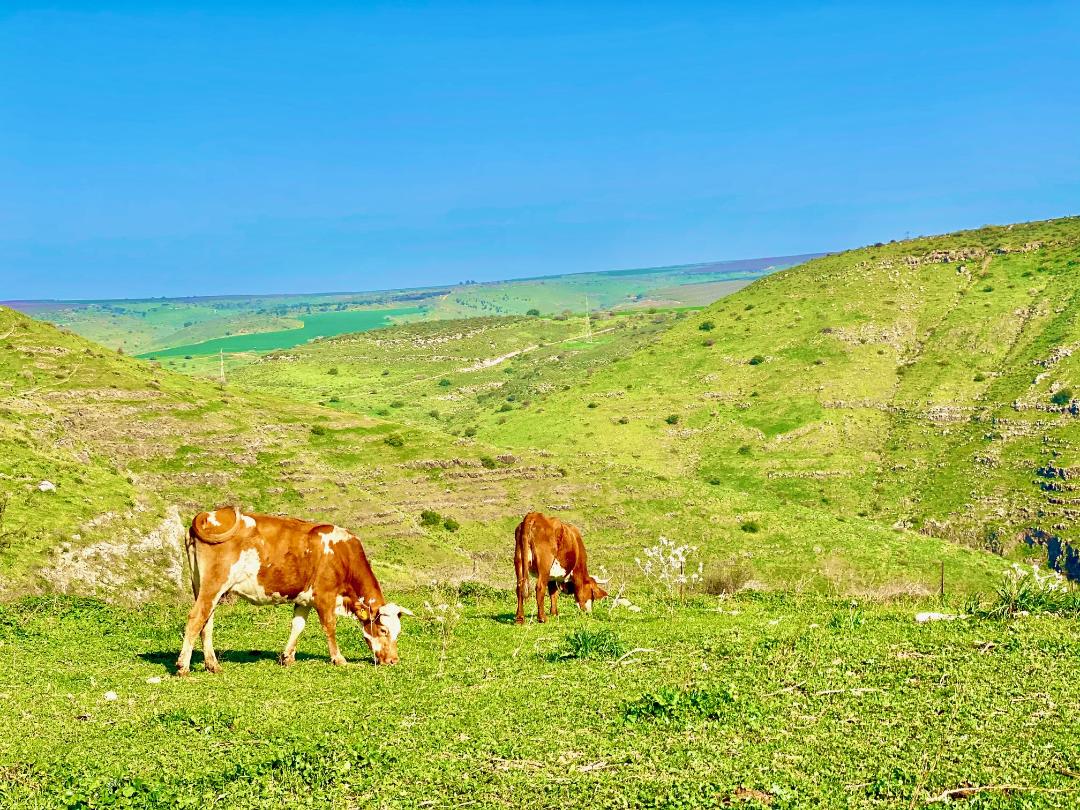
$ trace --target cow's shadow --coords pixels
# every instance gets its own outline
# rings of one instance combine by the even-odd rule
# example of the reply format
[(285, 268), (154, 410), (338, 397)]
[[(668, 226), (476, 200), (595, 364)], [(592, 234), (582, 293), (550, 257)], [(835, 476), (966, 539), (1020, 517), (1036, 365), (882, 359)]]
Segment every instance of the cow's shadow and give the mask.
[(500, 624), (514, 624), (516, 619), (516, 613), (512, 612), (504, 612), (500, 613), (489, 614), (488, 618)]
[[(216, 650), (218, 662), (240, 664), (252, 663), (269, 660), (277, 663), (280, 653), (269, 650)], [(170, 672), (174, 671), (178, 652), (176, 651), (156, 651), (140, 653), (138, 657), (147, 662), (162, 666)], [(323, 660), (329, 663), (329, 657), (309, 653), (297, 652), (295, 656), (296, 661), (313, 660)], [(203, 662), (200, 652), (194, 652), (192, 658), (192, 667)]]

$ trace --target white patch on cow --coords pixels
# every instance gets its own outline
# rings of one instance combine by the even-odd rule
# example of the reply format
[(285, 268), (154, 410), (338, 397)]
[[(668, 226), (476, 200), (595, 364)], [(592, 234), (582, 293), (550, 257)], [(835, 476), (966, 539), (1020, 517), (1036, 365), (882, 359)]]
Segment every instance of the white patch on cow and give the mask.
[(207, 513), (207, 525), (218, 527), (222, 524), (217, 520), (216, 515), (216, 510)]
[(387, 629), (392, 640), (396, 640), (401, 632), (401, 626), (400, 617), (396, 614), (385, 613), (380, 615), (380, 623)]
[(331, 553), (331, 545), (341, 542), (349, 540), (351, 536), (348, 531), (339, 527), (335, 526), (331, 532), (324, 532), (319, 535), (322, 537), (324, 553)]
[(568, 572), (566, 572), (558, 561), (559, 560), (553, 560), (550, 569), (550, 576), (553, 578), (563, 578), (568, 576)]
[(585, 604), (585, 610), (588, 614), (592, 612), (592, 607), (593, 601), (592, 599), (588, 599)]
[(336, 597), (335, 608), (335, 614), (342, 617), (348, 617), (354, 615), (344, 607), (344, 598), (341, 594)]
[(241, 515), (241, 519), (247, 528), (254, 528), (256, 525), (256, 520), (249, 516), (245, 515)]
[(256, 605), (279, 604), (290, 600), (279, 594), (267, 594), (258, 580), (258, 575), (261, 569), (262, 565), (258, 551), (254, 548), (243, 550), (235, 563), (231, 566), (226, 586), (223, 591), (231, 590), (246, 600)]
[(380, 639), (370, 634), (364, 629), (363, 634), (370, 645), (372, 650), (375, 655), (377, 655), (381, 652), (382, 643)]
[(313, 588), (309, 587), (298, 594), (293, 601), (296, 604), (301, 606), (308, 607), (313, 604)]

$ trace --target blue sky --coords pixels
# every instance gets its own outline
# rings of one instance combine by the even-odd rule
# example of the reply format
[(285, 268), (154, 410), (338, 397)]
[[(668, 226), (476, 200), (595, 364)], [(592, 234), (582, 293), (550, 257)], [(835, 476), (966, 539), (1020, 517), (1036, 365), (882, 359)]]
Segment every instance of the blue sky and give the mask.
[(829, 250), (924, 233), (1080, 213), (1080, 2), (825, 3), (517, 2), (170, 4), (146, 2), (0, 5), (0, 298), (62, 298), (358, 290)]

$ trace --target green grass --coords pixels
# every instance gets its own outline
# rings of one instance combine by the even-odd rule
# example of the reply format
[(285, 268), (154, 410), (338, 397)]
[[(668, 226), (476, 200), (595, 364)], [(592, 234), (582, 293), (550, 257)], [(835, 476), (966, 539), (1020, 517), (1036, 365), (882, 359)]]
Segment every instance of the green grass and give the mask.
[[(0, 804), (13, 807), (284, 807), (288, 806), (485, 807), (554, 806), (911, 808), (958, 786), (1013, 785), (1012, 792), (979, 794), (964, 805), (973, 808), (1073, 808), (1080, 765), (1077, 621), (1032, 616), (1011, 621), (969, 620), (916, 625), (912, 616), (923, 604), (861, 605), (856, 623), (849, 602), (811, 597), (746, 595), (726, 600), (696, 598), (680, 609), (648, 601), (639, 615), (599, 610), (591, 620), (572, 608), (546, 625), (512, 625), (513, 598), (507, 591), (473, 595), (448, 624), (422, 608), (454, 597), (446, 589), (392, 594), (419, 613), (402, 631), (400, 666), (378, 669), (367, 661), (358, 628), (347, 624), (339, 633), (349, 667), (330, 666), (319, 627), (312, 625), (301, 639), (297, 663), (285, 670), (273, 661), (288, 632), (288, 610), (225, 604), (218, 613), (216, 638), (225, 673), (170, 677), (184, 610), (159, 603), (128, 612), (93, 600), (48, 597), (0, 605), (0, 655), (4, 658)], [(559, 655), (584, 634), (618, 634), (630, 656)]]

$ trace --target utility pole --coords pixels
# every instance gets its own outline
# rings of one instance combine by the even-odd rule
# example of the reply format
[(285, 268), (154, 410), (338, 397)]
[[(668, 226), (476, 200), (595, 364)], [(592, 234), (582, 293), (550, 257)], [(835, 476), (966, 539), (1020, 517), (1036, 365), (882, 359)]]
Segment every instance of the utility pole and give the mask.
[(585, 309), (586, 331), (586, 341), (591, 342), (592, 335), (589, 308), (588, 297), (586, 293), (585, 298)]

